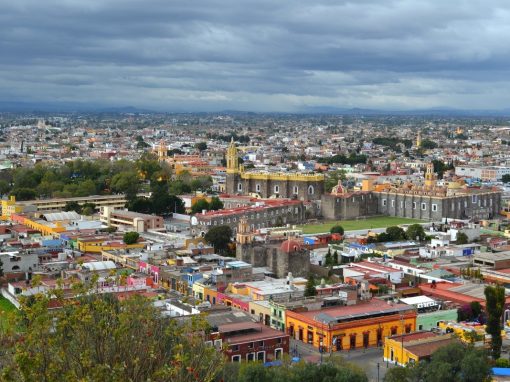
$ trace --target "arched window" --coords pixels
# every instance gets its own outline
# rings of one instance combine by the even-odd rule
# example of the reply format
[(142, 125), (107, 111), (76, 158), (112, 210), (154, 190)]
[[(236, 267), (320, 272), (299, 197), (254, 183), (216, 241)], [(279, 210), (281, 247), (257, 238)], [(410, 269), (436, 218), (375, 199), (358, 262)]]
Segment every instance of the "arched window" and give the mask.
[(261, 191), (261, 187), (260, 184), (256, 184), (256, 192), (260, 192)]
[(238, 187), (237, 188), (239, 192), (242, 192), (242, 188), (243, 190), (242, 185), (241, 183), (238, 183)]
[(297, 195), (299, 193), (299, 189), (298, 186), (294, 186), (293, 189), (293, 194)]
[(314, 193), (314, 188), (311, 184), (308, 188), (308, 193), (309, 195), (313, 195)]
[(279, 193), (279, 187), (280, 186), (276, 185), (274, 187), (274, 193), (277, 194)]

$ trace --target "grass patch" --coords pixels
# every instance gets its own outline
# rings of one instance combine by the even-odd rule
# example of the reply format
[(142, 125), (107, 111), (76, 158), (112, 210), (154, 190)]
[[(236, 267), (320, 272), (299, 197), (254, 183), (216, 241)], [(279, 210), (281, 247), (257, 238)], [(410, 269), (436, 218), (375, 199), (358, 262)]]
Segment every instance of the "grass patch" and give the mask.
[(359, 230), (381, 228), (385, 228), (402, 224), (408, 224), (423, 223), (423, 221), (415, 219), (396, 217), (390, 217), (382, 216), (380, 217), (374, 217), (358, 220), (331, 221), (327, 221), (321, 224), (314, 224), (298, 226), (299, 229), (302, 229), (304, 234), (309, 234), (329, 232), (331, 228), (336, 225), (341, 225), (345, 231)]
[(10, 318), (14, 315), (16, 315), (18, 311), (16, 307), (8, 300), (2, 296), (0, 294), (0, 331), (4, 328), (10, 328), (12, 323), (11, 322)]

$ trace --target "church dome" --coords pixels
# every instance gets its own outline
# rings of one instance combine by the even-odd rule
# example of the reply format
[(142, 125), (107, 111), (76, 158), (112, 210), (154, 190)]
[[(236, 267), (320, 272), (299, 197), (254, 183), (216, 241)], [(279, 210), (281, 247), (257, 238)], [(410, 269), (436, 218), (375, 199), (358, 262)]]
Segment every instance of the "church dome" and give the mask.
[(287, 253), (299, 251), (302, 249), (303, 245), (301, 242), (294, 240), (286, 240), (281, 244), (280, 249), (283, 252)]

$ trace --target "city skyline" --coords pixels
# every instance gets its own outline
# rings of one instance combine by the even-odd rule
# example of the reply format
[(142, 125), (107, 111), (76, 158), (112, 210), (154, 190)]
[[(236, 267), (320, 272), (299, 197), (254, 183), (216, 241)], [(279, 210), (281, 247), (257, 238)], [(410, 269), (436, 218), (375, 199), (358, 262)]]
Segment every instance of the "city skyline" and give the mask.
[(509, 102), (507, 61), (510, 53), (504, 38), (510, 16), (510, 6), (502, 2), (485, 3), (396, 1), (382, 5), (376, 1), (350, 2), (252, 2), (214, 1), (172, 4), (160, 1), (151, 2), (150, 6), (134, 1), (54, 1), (42, 3), (33, 1), (10, 2), (3, 5), (0, 25), (2, 57), (0, 61), (0, 102), (15, 102), (106, 106), (119, 107), (130, 106), (159, 111), (207, 111), (238, 110), (268, 112), (294, 112), (335, 109), (363, 108), (385, 110), (416, 110), (440, 108), (491, 110), (507, 109)]

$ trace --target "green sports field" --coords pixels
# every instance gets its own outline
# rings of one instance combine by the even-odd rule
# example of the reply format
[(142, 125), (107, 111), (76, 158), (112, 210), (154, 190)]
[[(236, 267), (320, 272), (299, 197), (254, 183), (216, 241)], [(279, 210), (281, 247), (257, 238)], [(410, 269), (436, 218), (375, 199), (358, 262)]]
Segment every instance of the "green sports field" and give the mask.
[(424, 223), (421, 220), (396, 217), (388, 217), (383, 216), (379, 217), (375, 217), (357, 220), (331, 221), (326, 221), (320, 224), (313, 224), (298, 226), (298, 228), (303, 230), (303, 233), (308, 234), (328, 232), (334, 225), (341, 225), (345, 231), (384, 228), (404, 224)]

